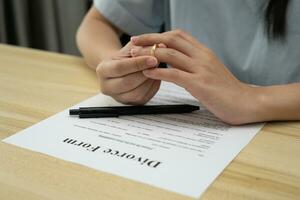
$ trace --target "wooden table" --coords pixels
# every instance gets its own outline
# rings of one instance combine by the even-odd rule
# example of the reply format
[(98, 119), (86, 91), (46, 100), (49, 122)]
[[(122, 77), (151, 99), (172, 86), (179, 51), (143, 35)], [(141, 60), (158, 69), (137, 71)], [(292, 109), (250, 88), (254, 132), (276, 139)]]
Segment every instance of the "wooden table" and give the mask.
[[(1, 140), (54, 114), (89, 97), (98, 93), (99, 89), (95, 74), (92, 70), (88, 69), (81, 58), (34, 50), (3, 45), (0, 45), (0, 136)], [(7, 200), (87, 200), (91, 199), (136, 200), (160, 200), (164, 199), (181, 200), (190, 198), (122, 178), (58, 159), (42, 154), (23, 149), (1, 142), (0, 147), (0, 200)], [(247, 200), (260, 199), (281, 200), (288, 199), (293, 200), (300, 199), (300, 122), (279, 122), (275, 123), (268, 123), (249, 145), (242, 151), (209, 188), (202, 197), (203, 200)]]

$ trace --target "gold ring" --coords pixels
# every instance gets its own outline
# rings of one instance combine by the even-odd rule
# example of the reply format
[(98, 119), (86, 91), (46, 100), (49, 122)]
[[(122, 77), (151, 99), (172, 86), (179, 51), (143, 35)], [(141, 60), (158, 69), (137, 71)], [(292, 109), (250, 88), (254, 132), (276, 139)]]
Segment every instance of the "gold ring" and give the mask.
[(157, 43), (156, 45), (155, 43), (152, 47), (150, 52), (151, 56), (154, 56), (155, 58), (155, 52), (158, 47)]

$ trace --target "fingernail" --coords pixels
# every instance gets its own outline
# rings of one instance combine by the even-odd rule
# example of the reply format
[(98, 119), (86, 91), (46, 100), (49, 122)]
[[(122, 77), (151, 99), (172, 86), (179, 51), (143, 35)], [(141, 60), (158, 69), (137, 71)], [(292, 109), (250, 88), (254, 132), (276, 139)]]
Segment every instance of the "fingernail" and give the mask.
[(159, 46), (159, 48), (167, 48), (167, 46), (165, 44), (161, 43), (157, 46)]
[(153, 70), (144, 70), (143, 73), (145, 76), (151, 76), (151, 71)]
[(134, 43), (136, 43), (138, 39), (138, 36), (133, 36), (132, 38), (131, 36), (131, 41)]
[(138, 56), (140, 51), (141, 51), (142, 47), (136, 46), (132, 48), (130, 52), (133, 57), (136, 56)]
[(156, 58), (150, 57), (152, 58), (148, 58), (146, 61), (147, 65), (152, 66), (156, 66), (158, 62)]
[(133, 57), (137, 55), (137, 49), (131, 49), (131, 53), (130, 51), (131, 55), (132, 57), (133, 55)]

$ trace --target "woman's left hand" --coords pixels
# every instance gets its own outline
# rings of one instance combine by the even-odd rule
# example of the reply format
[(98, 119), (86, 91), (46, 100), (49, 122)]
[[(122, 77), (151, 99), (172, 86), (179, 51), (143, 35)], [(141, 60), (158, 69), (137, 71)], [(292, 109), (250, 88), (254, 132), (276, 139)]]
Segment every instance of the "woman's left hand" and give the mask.
[(196, 98), (211, 112), (224, 121), (231, 124), (237, 124), (248, 123), (257, 121), (254, 101), (255, 95), (255, 88), (239, 81), (224, 65), (211, 50), (200, 43), (195, 38), (183, 31), (179, 30), (167, 32), (160, 34), (148, 34), (132, 37), (131, 41), (137, 46), (131, 50), (132, 56), (150, 55), (150, 50), (154, 44), (165, 44), (167, 48), (157, 48), (155, 52), (155, 57), (161, 62), (169, 64), (172, 68), (156, 68), (143, 71), (144, 75), (152, 79), (161, 80), (172, 82), (186, 89), (192, 95)]

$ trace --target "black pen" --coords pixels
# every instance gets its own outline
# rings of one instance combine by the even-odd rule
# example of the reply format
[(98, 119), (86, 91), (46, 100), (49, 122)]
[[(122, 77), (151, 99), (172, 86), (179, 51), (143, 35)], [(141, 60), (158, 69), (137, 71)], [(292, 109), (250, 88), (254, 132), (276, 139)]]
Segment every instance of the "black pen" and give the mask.
[(197, 110), (199, 110), (199, 106), (190, 105), (186, 104), (178, 104), (176, 105), (156, 105), (134, 106), (124, 106), (102, 107), (81, 107), (78, 109), (70, 109), (69, 112), (70, 115), (78, 115), (80, 119), (81, 118), (94, 118), (113, 117), (117, 117), (123, 115), (137, 115), (158, 114), (171, 114), (188, 113)]

